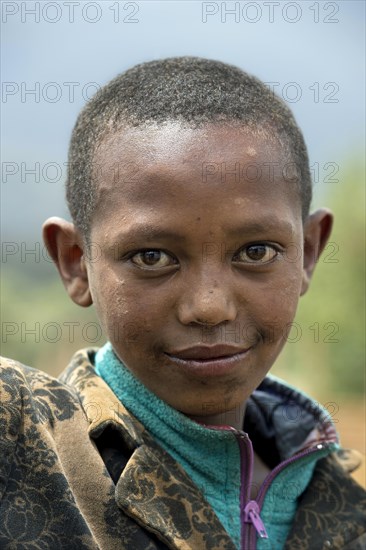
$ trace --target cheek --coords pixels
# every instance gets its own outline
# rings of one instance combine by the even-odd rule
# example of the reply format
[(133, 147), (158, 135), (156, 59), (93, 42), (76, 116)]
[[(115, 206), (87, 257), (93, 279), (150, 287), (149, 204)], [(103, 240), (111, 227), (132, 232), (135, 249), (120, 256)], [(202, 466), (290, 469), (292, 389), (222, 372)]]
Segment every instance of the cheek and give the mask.
[(261, 298), (257, 300), (257, 304), (262, 304), (256, 313), (256, 320), (265, 340), (269, 343), (278, 341), (283, 342), (285, 341), (291, 328), (293, 320), (295, 316), (301, 291), (301, 264), (288, 266), (287, 274), (283, 272), (280, 276), (265, 284), (261, 290)]
[(167, 300), (160, 299), (156, 294), (143, 289), (140, 285), (134, 285), (126, 278), (121, 278), (111, 271), (106, 270), (101, 273), (94, 273), (90, 281), (91, 290), (98, 317), (109, 340), (114, 344), (116, 349), (120, 350), (126, 347), (131, 351), (137, 352), (153, 340), (155, 331), (166, 324), (167, 314)]
[(114, 329), (118, 330), (119, 325), (123, 326), (130, 316), (131, 302), (133, 305), (133, 296), (129, 297), (125, 290), (126, 285), (125, 281), (116, 277), (112, 272), (107, 269), (97, 269), (96, 267), (89, 273), (89, 284), (95, 308), (99, 319), (102, 324), (105, 331), (109, 336)]

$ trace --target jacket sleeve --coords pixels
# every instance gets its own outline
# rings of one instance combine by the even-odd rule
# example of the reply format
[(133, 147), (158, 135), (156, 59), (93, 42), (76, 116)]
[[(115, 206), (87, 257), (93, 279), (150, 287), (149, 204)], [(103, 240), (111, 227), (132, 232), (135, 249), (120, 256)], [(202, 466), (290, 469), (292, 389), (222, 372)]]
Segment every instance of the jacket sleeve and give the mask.
[(22, 398), (21, 385), (25, 383), (24, 377), (21, 371), (14, 362), (0, 357), (0, 500), (2, 499), (5, 492), (12, 464), (22, 420)]

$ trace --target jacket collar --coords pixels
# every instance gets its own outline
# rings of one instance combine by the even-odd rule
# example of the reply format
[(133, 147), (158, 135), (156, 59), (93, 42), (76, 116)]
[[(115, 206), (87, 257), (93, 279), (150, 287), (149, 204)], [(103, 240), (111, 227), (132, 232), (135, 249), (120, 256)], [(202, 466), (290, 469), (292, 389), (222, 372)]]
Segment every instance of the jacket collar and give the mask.
[(133, 517), (141, 524), (164, 540), (170, 547), (185, 550), (192, 550), (192, 548), (219, 550), (219, 549), (234, 550), (235, 546), (212, 509), (205, 500), (200, 492), (180, 465), (168, 454), (152, 442), (148, 445), (142, 445), (135, 450), (126, 465), (116, 485), (116, 500), (119, 507), (128, 515)]
[(139, 421), (131, 415), (117, 399), (105, 382), (95, 373), (93, 365), (96, 349), (81, 350), (74, 356), (70, 365), (59, 378), (62, 382), (74, 388), (80, 399), (89, 423), (89, 437), (96, 440), (111, 427), (118, 432), (127, 446), (130, 455), (116, 485), (115, 494), (116, 503), (123, 511), (163, 540), (171, 549), (188, 550), (198, 548), (205, 550), (235, 550), (235, 546), (212, 509), (181, 466), (155, 442)]

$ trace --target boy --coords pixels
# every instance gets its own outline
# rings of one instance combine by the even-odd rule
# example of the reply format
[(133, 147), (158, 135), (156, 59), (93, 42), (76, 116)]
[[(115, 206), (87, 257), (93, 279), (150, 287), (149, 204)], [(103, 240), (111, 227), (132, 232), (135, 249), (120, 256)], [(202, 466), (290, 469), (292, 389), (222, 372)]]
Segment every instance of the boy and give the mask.
[(326, 413), (302, 393), (267, 374), (284, 345), (300, 296), (306, 292), (316, 263), (328, 239), (333, 215), (323, 208), (310, 215), (311, 186), (306, 146), (291, 113), (261, 82), (234, 67), (215, 61), (186, 57), (140, 64), (113, 80), (94, 97), (79, 116), (71, 139), (67, 197), (74, 224), (54, 217), (44, 224), (44, 239), (71, 299), (82, 307), (94, 305), (109, 342), (101, 349), (79, 351), (59, 380), (10, 361), (4, 362), (2, 380), (0, 548), (135, 549), (288, 549), (363, 548), (365, 543), (365, 492), (348, 476), (334, 427)]

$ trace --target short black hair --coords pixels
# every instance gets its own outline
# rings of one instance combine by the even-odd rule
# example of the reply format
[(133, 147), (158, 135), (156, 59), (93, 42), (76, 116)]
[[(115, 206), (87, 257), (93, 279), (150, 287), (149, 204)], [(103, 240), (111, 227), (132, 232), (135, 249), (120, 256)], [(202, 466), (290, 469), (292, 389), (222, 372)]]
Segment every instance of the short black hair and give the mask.
[(309, 214), (312, 191), (310, 171), (307, 151), (303, 136), (290, 110), (282, 99), (276, 96), (263, 82), (235, 66), (214, 60), (186, 56), (156, 60), (136, 65), (115, 78), (97, 92), (80, 113), (74, 128), (70, 143), (66, 195), (69, 208), (73, 221), (87, 240), (97, 202), (97, 189), (93, 167), (93, 160), (96, 149), (105, 138), (125, 126), (142, 126), (150, 124), (161, 124), (171, 121), (178, 121), (191, 127), (198, 127), (210, 123), (238, 123), (253, 129), (265, 129), (277, 137), (289, 153), (290, 158), (300, 175), (299, 180), (303, 219)]

